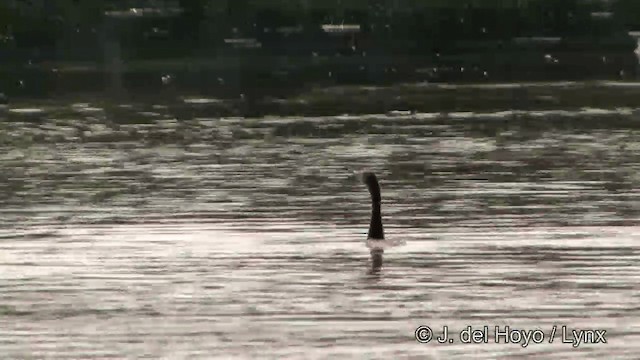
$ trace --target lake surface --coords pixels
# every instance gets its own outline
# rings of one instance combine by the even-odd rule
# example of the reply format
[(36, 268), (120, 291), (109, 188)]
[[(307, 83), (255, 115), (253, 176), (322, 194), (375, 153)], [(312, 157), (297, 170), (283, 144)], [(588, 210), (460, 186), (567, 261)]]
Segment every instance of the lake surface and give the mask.
[[(51, 101), (37, 106), (12, 105), (0, 110), (0, 354), (18, 359), (143, 358), (188, 359), (228, 358), (525, 359), (636, 359), (640, 349), (640, 174), (640, 117), (636, 108), (586, 108), (569, 110), (549, 104), (547, 110), (437, 113), (392, 112), (384, 114), (305, 117), (220, 118), (207, 116), (207, 106), (219, 100), (193, 98), (174, 104)], [(356, 174), (364, 170), (375, 171), (381, 181), (386, 237), (405, 240), (407, 245), (386, 251), (384, 270), (371, 274), (365, 243), (370, 207), (369, 194)], [(496, 343), (494, 327), (537, 332), (539, 343)], [(419, 343), (414, 337), (418, 326), (428, 326), (438, 335), (446, 325), (453, 343)], [(606, 343), (571, 345), (571, 330), (605, 330)], [(478, 331), (488, 326), (487, 343), (463, 344), (458, 335), (469, 326)]]

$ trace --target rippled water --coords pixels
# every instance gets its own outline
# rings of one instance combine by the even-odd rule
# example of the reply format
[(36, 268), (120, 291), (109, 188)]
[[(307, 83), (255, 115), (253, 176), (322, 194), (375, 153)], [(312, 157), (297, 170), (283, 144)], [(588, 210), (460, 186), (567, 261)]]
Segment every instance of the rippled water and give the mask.
[[(0, 353), (7, 358), (399, 358), (442, 359), (465, 358), (598, 358), (635, 359), (640, 351), (639, 237), (640, 125), (636, 109), (601, 109), (518, 111), (439, 113), (396, 113), (363, 116), (231, 118), (207, 117), (207, 106), (216, 99), (189, 99), (181, 105), (51, 103), (33, 108), (8, 107), (0, 117), (0, 292)], [(406, 245), (386, 252), (383, 272), (370, 274), (365, 240), (369, 214), (369, 194), (353, 172), (374, 170), (381, 180), (386, 236), (406, 240)], [(544, 342), (528, 345), (495, 343), (494, 326), (543, 331)], [(606, 343), (573, 345), (562, 341), (561, 329), (606, 330)], [(413, 332), (423, 324), (438, 332), (448, 325), (453, 344), (417, 343)], [(462, 344), (457, 334), (468, 326), (478, 329), (489, 326), (488, 344)], [(549, 344), (554, 324), (559, 332)]]

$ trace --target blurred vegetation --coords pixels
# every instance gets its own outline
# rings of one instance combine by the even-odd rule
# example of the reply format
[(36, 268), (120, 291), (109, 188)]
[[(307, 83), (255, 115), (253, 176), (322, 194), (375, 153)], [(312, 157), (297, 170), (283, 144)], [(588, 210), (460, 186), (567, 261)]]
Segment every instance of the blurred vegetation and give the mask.
[[(630, 26), (640, 22), (640, 2), (633, 0), (616, 0), (612, 3), (592, 0), (348, 0), (97, 0), (88, 1), (68, 0), (45, 1), (41, 0), (7, 0), (0, 2), (0, 49), (6, 60), (10, 55), (23, 54), (32, 60), (45, 59), (101, 59), (101, 47), (106, 39), (117, 38), (128, 50), (124, 54), (131, 57), (180, 56), (190, 55), (194, 52), (215, 52), (224, 46), (224, 39), (230, 37), (253, 37), (275, 46), (280, 42), (302, 37), (311, 41), (322, 41), (321, 24), (359, 23), (369, 43), (383, 44), (385, 39), (391, 40), (411, 52), (412, 46), (427, 51), (457, 42), (479, 41), (523, 36), (614, 37)], [(612, 18), (594, 19), (591, 13), (610, 9), (615, 12)], [(129, 16), (133, 8), (150, 8), (158, 10), (142, 16)], [(277, 31), (283, 27), (297, 28), (297, 31)]]
[[(202, 93), (219, 87), (221, 92), (247, 94), (247, 88), (262, 87), (271, 95), (287, 83), (303, 85), (316, 80), (330, 84), (344, 82), (395, 82), (402, 78), (414, 81), (451, 80), (459, 77), (479, 81), (502, 74), (503, 79), (534, 78), (539, 75), (579, 78), (583, 72), (593, 78), (598, 73), (616, 76), (633, 72), (638, 63), (633, 51), (637, 44), (627, 33), (640, 23), (640, 0), (240, 0), (1, 0), (0, 10), (0, 93), (45, 95), (58, 90), (110, 87), (161, 86), (168, 89), (178, 81), (183, 86), (196, 84)], [(322, 25), (359, 24), (357, 33), (327, 33)], [(535, 41), (518, 41), (519, 38), (539, 38)], [(231, 83), (238, 87), (231, 92)]]

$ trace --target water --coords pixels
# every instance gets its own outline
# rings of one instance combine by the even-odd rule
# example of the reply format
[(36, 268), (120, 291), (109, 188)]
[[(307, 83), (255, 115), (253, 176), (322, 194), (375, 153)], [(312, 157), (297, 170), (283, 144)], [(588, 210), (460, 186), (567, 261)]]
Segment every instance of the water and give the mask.
[[(267, 117), (260, 119), (207, 117), (207, 106), (216, 100), (177, 104), (52, 102), (8, 107), (0, 124), (0, 294), (0, 353), (7, 358), (35, 359), (98, 358), (408, 358), (433, 359), (480, 358), (574, 359), (597, 358), (635, 359), (640, 350), (639, 261), (640, 134), (636, 109), (561, 109), (483, 112), (351, 115), (319, 117)], [(386, 236), (407, 241), (407, 245), (386, 251), (384, 271), (370, 274), (365, 243), (370, 206), (367, 190), (353, 173), (364, 170), (376, 171), (381, 181)], [(543, 343), (495, 343), (494, 327), (543, 331)], [(606, 330), (606, 343), (573, 345), (562, 341), (561, 329)], [(423, 324), (437, 333), (448, 327), (453, 344), (417, 343), (413, 332)], [(457, 334), (468, 326), (481, 330), (488, 325), (487, 344), (462, 344)], [(554, 324), (558, 332), (549, 344)]]

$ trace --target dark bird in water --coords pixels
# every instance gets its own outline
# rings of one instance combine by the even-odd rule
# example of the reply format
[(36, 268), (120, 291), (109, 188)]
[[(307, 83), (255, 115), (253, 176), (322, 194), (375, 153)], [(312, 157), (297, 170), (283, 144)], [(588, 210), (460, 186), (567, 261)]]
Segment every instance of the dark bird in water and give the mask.
[[(370, 172), (365, 172), (362, 177), (363, 181), (367, 186), (371, 196), (372, 206), (371, 218), (367, 240), (369, 244), (371, 240), (383, 242), (384, 240), (384, 232), (381, 215), (381, 202), (380, 187), (376, 175)], [(381, 268), (383, 263), (383, 257), (384, 249), (381, 247), (372, 246), (370, 251), (372, 262), (372, 269), (377, 270)]]

